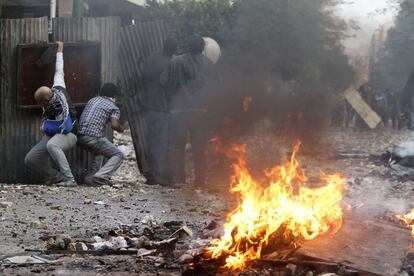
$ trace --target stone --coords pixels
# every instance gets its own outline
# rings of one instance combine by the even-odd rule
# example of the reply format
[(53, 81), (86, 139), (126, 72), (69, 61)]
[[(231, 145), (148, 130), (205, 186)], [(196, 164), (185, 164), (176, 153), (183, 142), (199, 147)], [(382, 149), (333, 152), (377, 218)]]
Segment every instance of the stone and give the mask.
[(150, 245), (150, 241), (148, 237), (146, 236), (142, 236), (138, 238), (132, 238), (131, 241), (131, 247), (139, 249), (140, 248), (148, 248)]
[(30, 222), (30, 227), (36, 229), (42, 229), (46, 230), (47, 229), (47, 225), (42, 223), (39, 221), (34, 221)]
[(192, 262), (193, 260), (193, 256), (192, 256), (188, 254), (182, 254), (184, 255), (180, 256), (179, 261), (181, 264), (187, 264)]
[(84, 204), (88, 205), (92, 203), (92, 199), (84, 199)]
[(82, 242), (77, 242), (75, 245), (76, 251), (88, 251), (88, 248), (86, 244)]
[(0, 208), (5, 208), (3, 209), (10, 208), (14, 205), (13, 204), (12, 202), (0, 202)]
[(72, 251), (76, 251), (76, 243), (70, 243), (67, 248), (67, 250)]

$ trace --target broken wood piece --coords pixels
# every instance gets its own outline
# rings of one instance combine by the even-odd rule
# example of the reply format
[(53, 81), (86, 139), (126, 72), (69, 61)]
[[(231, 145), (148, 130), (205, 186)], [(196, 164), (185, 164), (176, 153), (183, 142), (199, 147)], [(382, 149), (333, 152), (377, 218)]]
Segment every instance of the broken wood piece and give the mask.
[(137, 254), (137, 258), (140, 258), (152, 255), (153, 254), (156, 252), (156, 249), (149, 250), (142, 248), (140, 249), (139, 249)]
[(184, 234), (185, 235), (189, 237), (192, 237), (193, 235), (193, 233), (191, 229), (184, 225), (179, 229), (169, 236), (169, 239), (174, 238), (182, 238)]
[(375, 129), (381, 122), (382, 121), (380, 117), (378, 115), (364, 100), (359, 93), (355, 88), (351, 87), (346, 90), (344, 94), (345, 98), (354, 109), (371, 129)]
[(350, 213), (345, 213), (343, 226), (338, 232), (333, 235), (326, 234), (318, 237), (313, 240), (303, 243), (297, 253), (303, 255), (325, 260), (331, 262), (344, 264), (354, 269), (380, 275), (396, 275), (400, 270), (404, 259), (412, 241), (409, 230), (401, 228), (388, 222), (375, 220), (369, 220), (363, 217), (359, 217)]
[(150, 246), (155, 247), (162, 247), (168, 245), (174, 244), (179, 240), (176, 238), (171, 238), (169, 239), (168, 239), (156, 242), (150, 242)]
[(300, 248), (301, 247), (297, 247), (297, 248), (278, 251), (277, 251), (273, 253), (263, 256), (262, 260), (286, 260), (291, 258)]

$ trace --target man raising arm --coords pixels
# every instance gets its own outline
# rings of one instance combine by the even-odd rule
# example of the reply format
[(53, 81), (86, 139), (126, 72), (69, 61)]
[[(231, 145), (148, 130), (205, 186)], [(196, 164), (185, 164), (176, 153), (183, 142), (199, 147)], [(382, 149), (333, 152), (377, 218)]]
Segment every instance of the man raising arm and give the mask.
[[(43, 110), (41, 130), (44, 134), (41, 141), (33, 147), (25, 157), (25, 164), (30, 168), (43, 174), (48, 178), (46, 182), (51, 184), (55, 183), (59, 186), (72, 187), (77, 185), (64, 152), (75, 146), (77, 139), (74, 133), (76, 130), (76, 111), (66, 91), (66, 86), (64, 80), (63, 42), (57, 42), (58, 46), (57, 49), (55, 69), (54, 82), (52, 88), (45, 86), (38, 88), (34, 95), (35, 99), (40, 106), (41, 104)], [(48, 162), (50, 158), (54, 161), (59, 170), (54, 169)]]

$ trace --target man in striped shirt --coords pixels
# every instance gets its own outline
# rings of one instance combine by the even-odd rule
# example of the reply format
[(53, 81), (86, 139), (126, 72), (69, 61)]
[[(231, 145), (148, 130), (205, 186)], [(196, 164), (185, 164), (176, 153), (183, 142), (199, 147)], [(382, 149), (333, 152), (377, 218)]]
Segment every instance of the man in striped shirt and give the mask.
[[(85, 184), (111, 185), (110, 177), (119, 167), (122, 163), (124, 157), (121, 151), (105, 137), (105, 132), (106, 124), (109, 122), (113, 130), (122, 133), (124, 128), (120, 121), (120, 109), (116, 106), (114, 97), (117, 93), (117, 86), (111, 83), (106, 83), (101, 90), (100, 95), (89, 100), (80, 118), (78, 136), (78, 145), (90, 152), (94, 155), (91, 166), (84, 180)], [(108, 157), (108, 161), (102, 166), (103, 158)]]

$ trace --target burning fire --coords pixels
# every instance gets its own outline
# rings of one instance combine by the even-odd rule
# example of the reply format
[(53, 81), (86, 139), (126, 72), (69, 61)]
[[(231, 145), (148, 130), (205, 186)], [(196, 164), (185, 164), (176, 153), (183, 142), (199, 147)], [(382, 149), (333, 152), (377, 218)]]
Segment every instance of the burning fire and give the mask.
[(249, 96), (245, 96), (247, 97), (244, 97), (243, 104), (243, 108), (244, 112), (247, 112), (249, 109), (250, 105), (253, 100), (253, 98)]
[(397, 218), (402, 221), (405, 225), (406, 226), (411, 229), (411, 234), (413, 238), (414, 236), (414, 209), (412, 209), (411, 212), (405, 215), (396, 215)]
[(241, 270), (247, 266), (247, 262), (259, 259), (266, 250), (276, 250), (286, 246), (297, 246), (301, 241), (313, 239), (319, 235), (329, 232), (335, 233), (342, 226), (342, 211), (340, 203), (344, 186), (340, 175), (321, 175), (321, 179), (325, 184), (316, 188), (311, 188), (306, 185), (307, 179), (302, 170), (296, 156), (301, 144), (297, 142), (290, 160), (285, 161), (283, 165), (275, 167), (265, 173), (269, 185), (264, 189), (257, 180), (253, 178), (249, 172), (245, 158), (246, 145), (236, 145), (230, 151), (226, 151), (227, 156), (237, 160), (233, 167), (235, 173), (232, 178), (232, 192), (240, 194), (240, 205), (228, 215), (228, 219), (225, 225), (225, 234), (219, 239), (213, 241), (209, 249), (213, 259), (226, 257), (226, 267), (235, 270)]

